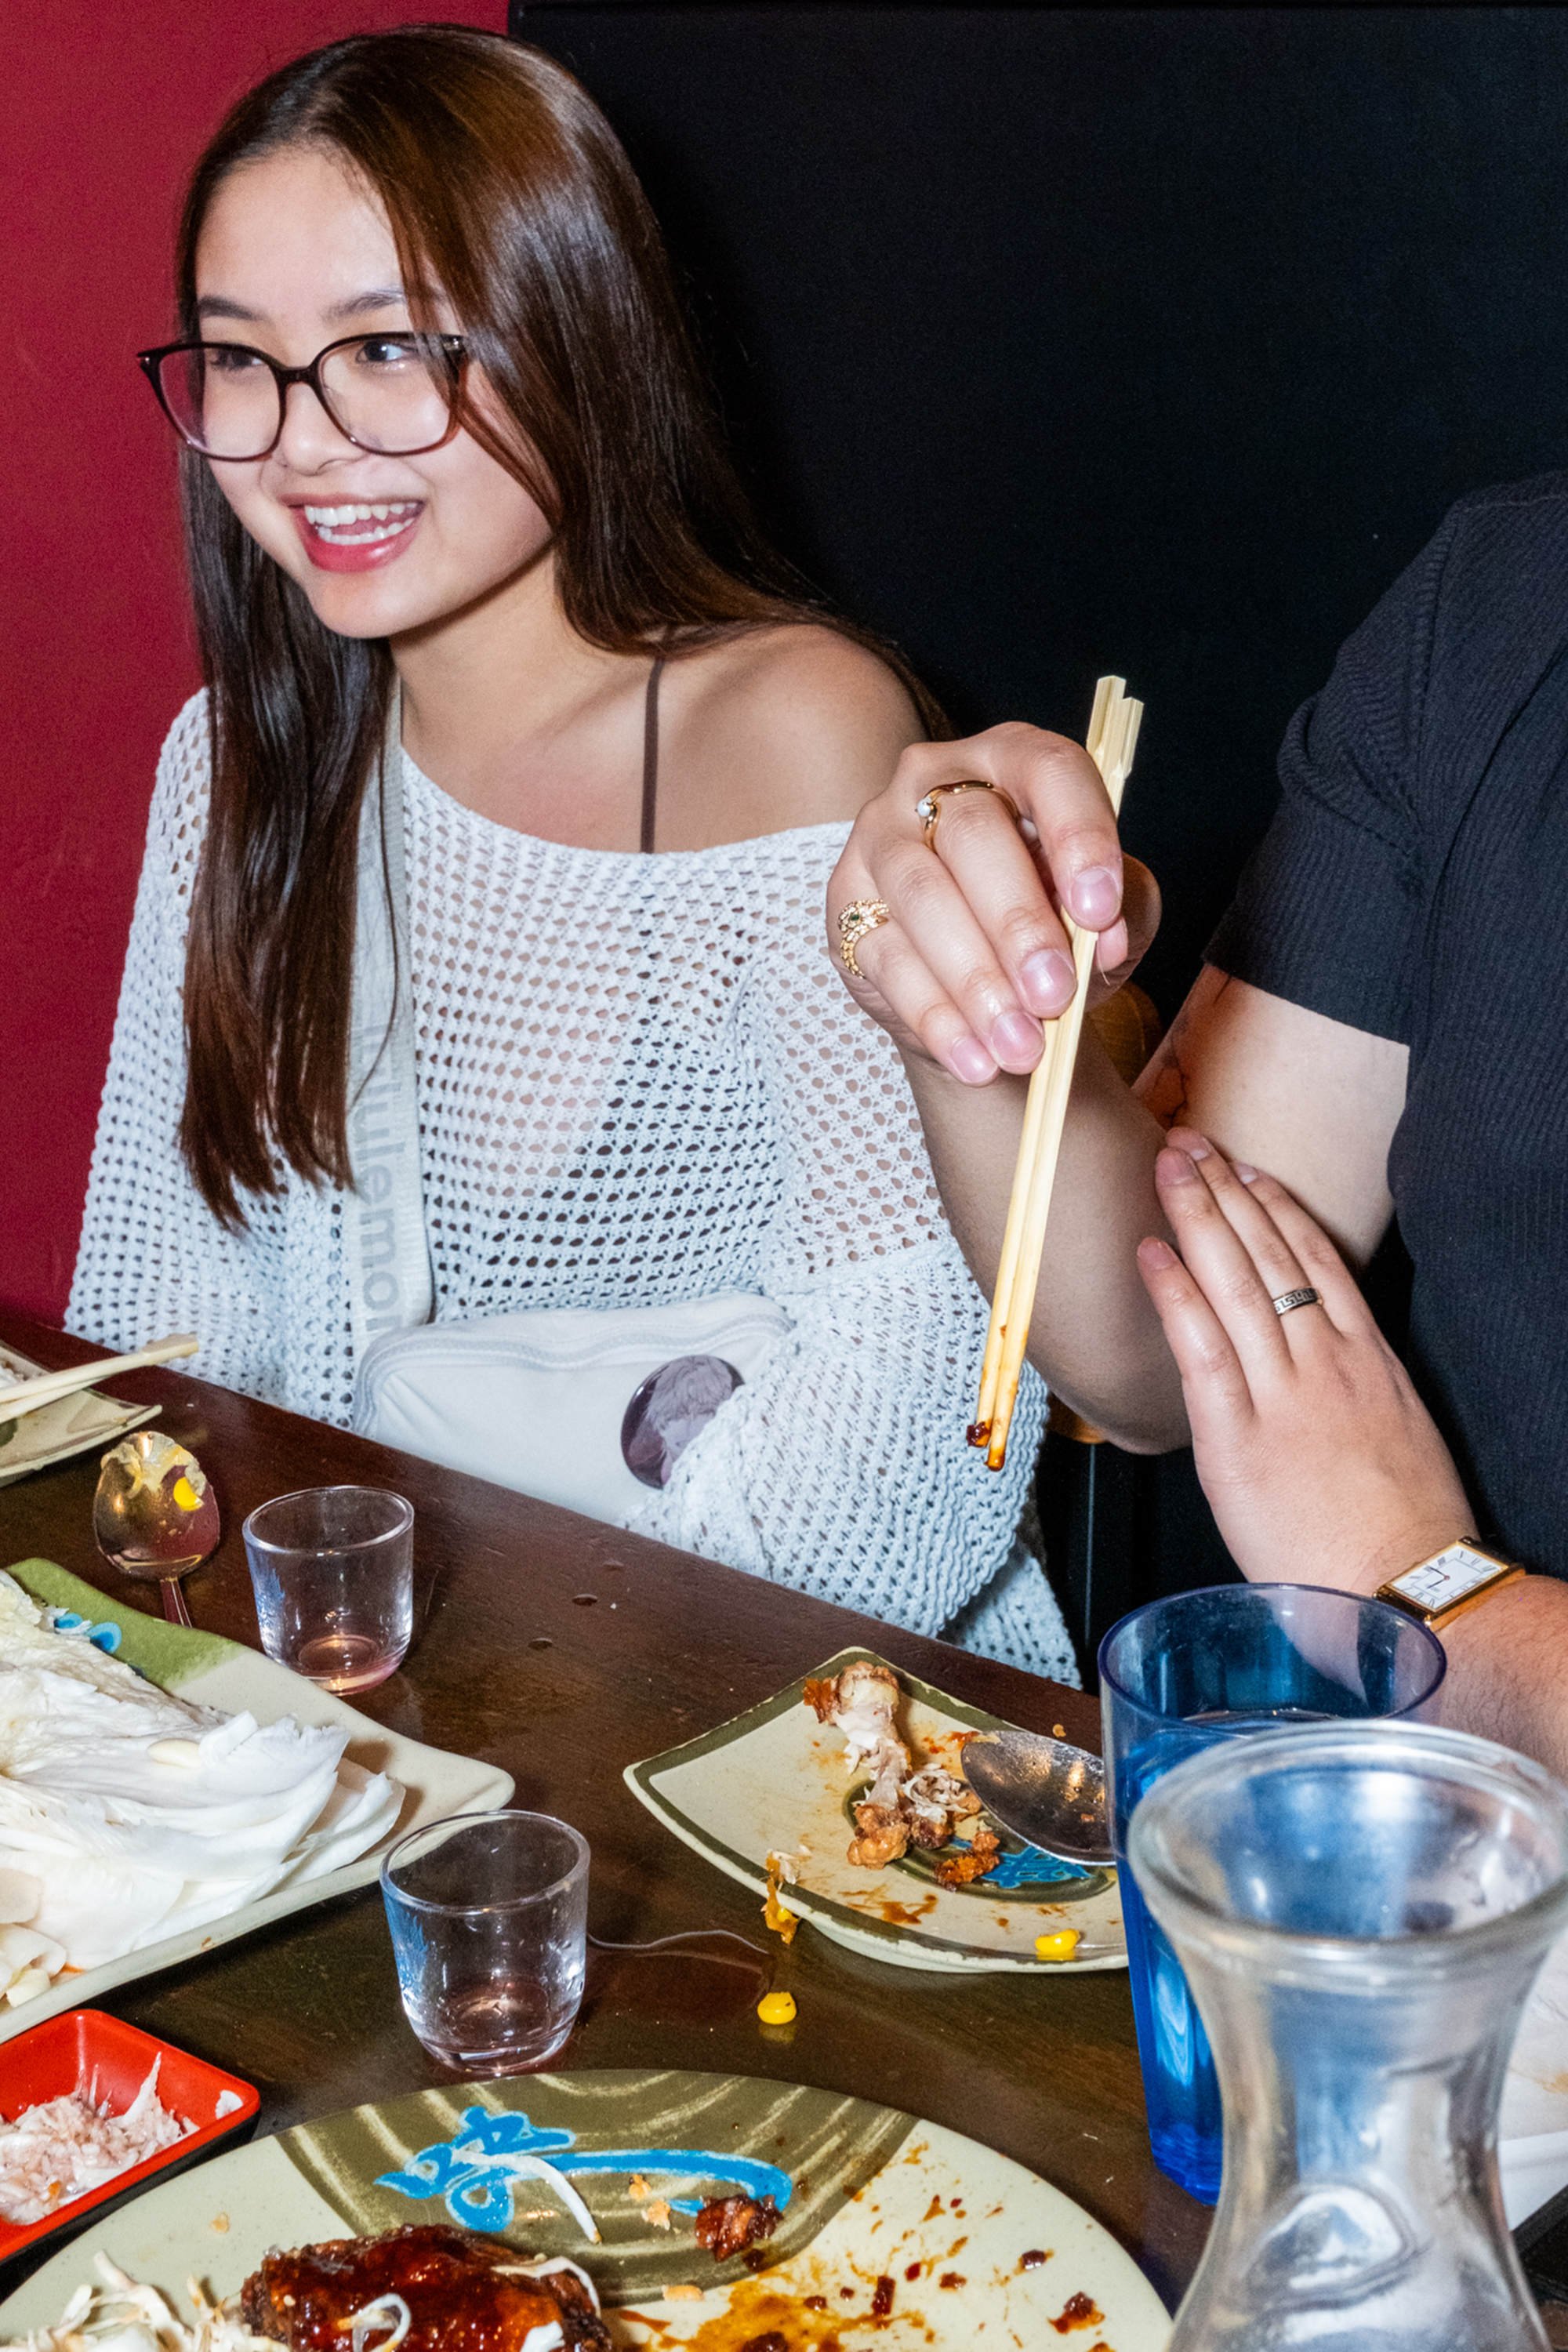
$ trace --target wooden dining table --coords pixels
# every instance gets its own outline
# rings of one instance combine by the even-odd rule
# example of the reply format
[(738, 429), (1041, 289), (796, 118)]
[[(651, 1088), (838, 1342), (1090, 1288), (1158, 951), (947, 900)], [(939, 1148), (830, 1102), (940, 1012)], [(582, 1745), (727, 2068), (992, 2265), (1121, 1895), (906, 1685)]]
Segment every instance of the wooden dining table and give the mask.
[[(268, 1497), (310, 1486), (354, 1482), (396, 1488), (416, 1508), (416, 1628), (401, 1670), (353, 1705), (396, 1733), (502, 1767), (516, 1781), (516, 1803), (571, 1821), (591, 1846), (590, 1977), (577, 2027), (551, 2069), (691, 2069), (802, 2082), (898, 2107), (987, 2143), (1071, 2195), (1120, 2241), (1173, 2308), (1201, 2254), (1211, 2217), (1152, 2166), (1126, 1972), (952, 1975), (889, 1967), (803, 1928), (787, 1949), (763, 1926), (757, 1896), (687, 1849), (643, 1808), (622, 1780), (624, 1767), (721, 1724), (849, 1645), (864, 1645), (962, 1699), (1023, 1726), (1099, 1748), (1099, 1708), (1082, 1693), (240, 1396), (175, 1369), (114, 1378), (110, 1393), (161, 1407), (156, 1425), (197, 1454), (218, 1493), (225, 1529), (217, 1551), (184, 1587), (196, 1625), (259, 1646), (240, 1525)], [(369, 1886), (105, 1995), (101, 2007), (256, 2084), (261, 2132), (451, 2080), (405, 2024), (379, 1893)], [(42, 1557), (87, 1580), (119, 1604), (156, 1608), (156, 1590), (121, 1578), (96, 1550), (90, 1524), (98, 1449), (0, 1489), (0, 1566)], [(0, 1313), (0, 1341), (52, 1370), (102, 1352), (16, 1314)], [(733, 1943), (655, 1953), (603, 1949), (710, 1927), (748, 1937), (755, 1961)], [(796, 2001), (794, 2026), (763, 2028), (755, 2003), (769, 1979)]]

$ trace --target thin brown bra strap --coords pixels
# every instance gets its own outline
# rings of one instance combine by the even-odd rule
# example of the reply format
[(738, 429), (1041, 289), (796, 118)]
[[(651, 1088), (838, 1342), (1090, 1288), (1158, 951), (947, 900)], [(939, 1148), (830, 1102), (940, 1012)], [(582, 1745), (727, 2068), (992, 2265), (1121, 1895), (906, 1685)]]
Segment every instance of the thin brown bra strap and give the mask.
[(642, 854), (650, 854), (654, 851), (658, 778), (658, 700), (659, 684), (666, 659), (661, 655), (654, 660), (649, 673), (646, 697), (640, 849)]

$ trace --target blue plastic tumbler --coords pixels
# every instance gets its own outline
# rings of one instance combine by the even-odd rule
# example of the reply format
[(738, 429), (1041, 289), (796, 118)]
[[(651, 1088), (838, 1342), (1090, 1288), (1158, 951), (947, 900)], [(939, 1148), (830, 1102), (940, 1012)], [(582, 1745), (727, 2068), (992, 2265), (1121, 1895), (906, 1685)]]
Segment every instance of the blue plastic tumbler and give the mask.
[(1207, 2037), (1174, 1952), (1145, 1907), (1126, 1864), (1128, 1823), (1140, 1798), (1152, 1783), (1191, 1755), (1237, 1735), (1349, 1717), (1425, 1719), (1432, 1715), (1447, 1661), (1441, 1644), (1426, 1628), (1388, 1603), (1313, 1586), (1236, 1584), (1203, 1589), (1155, 1601), (1121, 1620), (1104, 1637), (1099, 1654), (1109, 1807), (1118, 1865), (1138, 2042), (1153, 2156), (1161, 2169), (1202, 2202), (1216, 2201), (1223, 2158), (1220, 2096)]

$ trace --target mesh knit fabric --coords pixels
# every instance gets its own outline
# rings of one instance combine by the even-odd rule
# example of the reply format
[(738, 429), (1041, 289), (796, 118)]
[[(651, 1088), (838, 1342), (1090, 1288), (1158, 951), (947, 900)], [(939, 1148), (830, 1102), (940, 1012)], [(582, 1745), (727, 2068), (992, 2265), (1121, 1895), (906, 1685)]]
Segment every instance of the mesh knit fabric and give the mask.
[[(699, 852), (642, 856), (553, 845), (493, 824), (451, 800), (404, 761), (423, 1183), (439, 1321), (542, 1307), (668, 1303), (751, 1288), (773, 1297), (795, 1325), (761, 1372), (726, 1404), (630, 1525), (661, 1540), (932, 1634), (961, 1612), (966, 1645), (1074, 1680), (1069, 1643), (1043, 1573), (1013, 1542), (1043, 1424), (1044, 1386), (1026, 1372), (1005, 1472), (993, 1475), (964, 1440), (987, 1312), (946, 1226), (896, 1050), (837, 982), (823, 944), (823, 894), (847, 828), (822, 825)], [(306, 1414), (346, 1424), (354, 1379), (338, 1202), (291, 1176), (279, 1197), (251, 1204), (248, 1234), (226, 1236), (194, 1192), (174, 1145), (184, 1081), (180, 993), (191, 889), (205, 820), (209, 767), (205, 698), (181, 712), (160, 766), (69, 1311), (73, 1329), (118, 1348), (171, 1328), (201, 1330), (201, 1374)]]

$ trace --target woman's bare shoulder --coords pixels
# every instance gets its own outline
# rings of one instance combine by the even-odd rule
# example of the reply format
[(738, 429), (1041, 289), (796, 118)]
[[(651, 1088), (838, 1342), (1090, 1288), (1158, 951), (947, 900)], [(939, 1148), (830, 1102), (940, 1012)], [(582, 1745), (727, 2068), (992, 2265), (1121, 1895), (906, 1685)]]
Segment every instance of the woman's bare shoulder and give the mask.
[(803, 625), (763, 629), (675, 658), (667, 669), (661, 698), (660, 810), (668, 812), (671, 847), (740, 839), (792, 827), (851, 820), (867, 800), (887, 785), (901, 751), (925, 732), (909, 694), (898, 677), (874, 653), (826, 626)]

